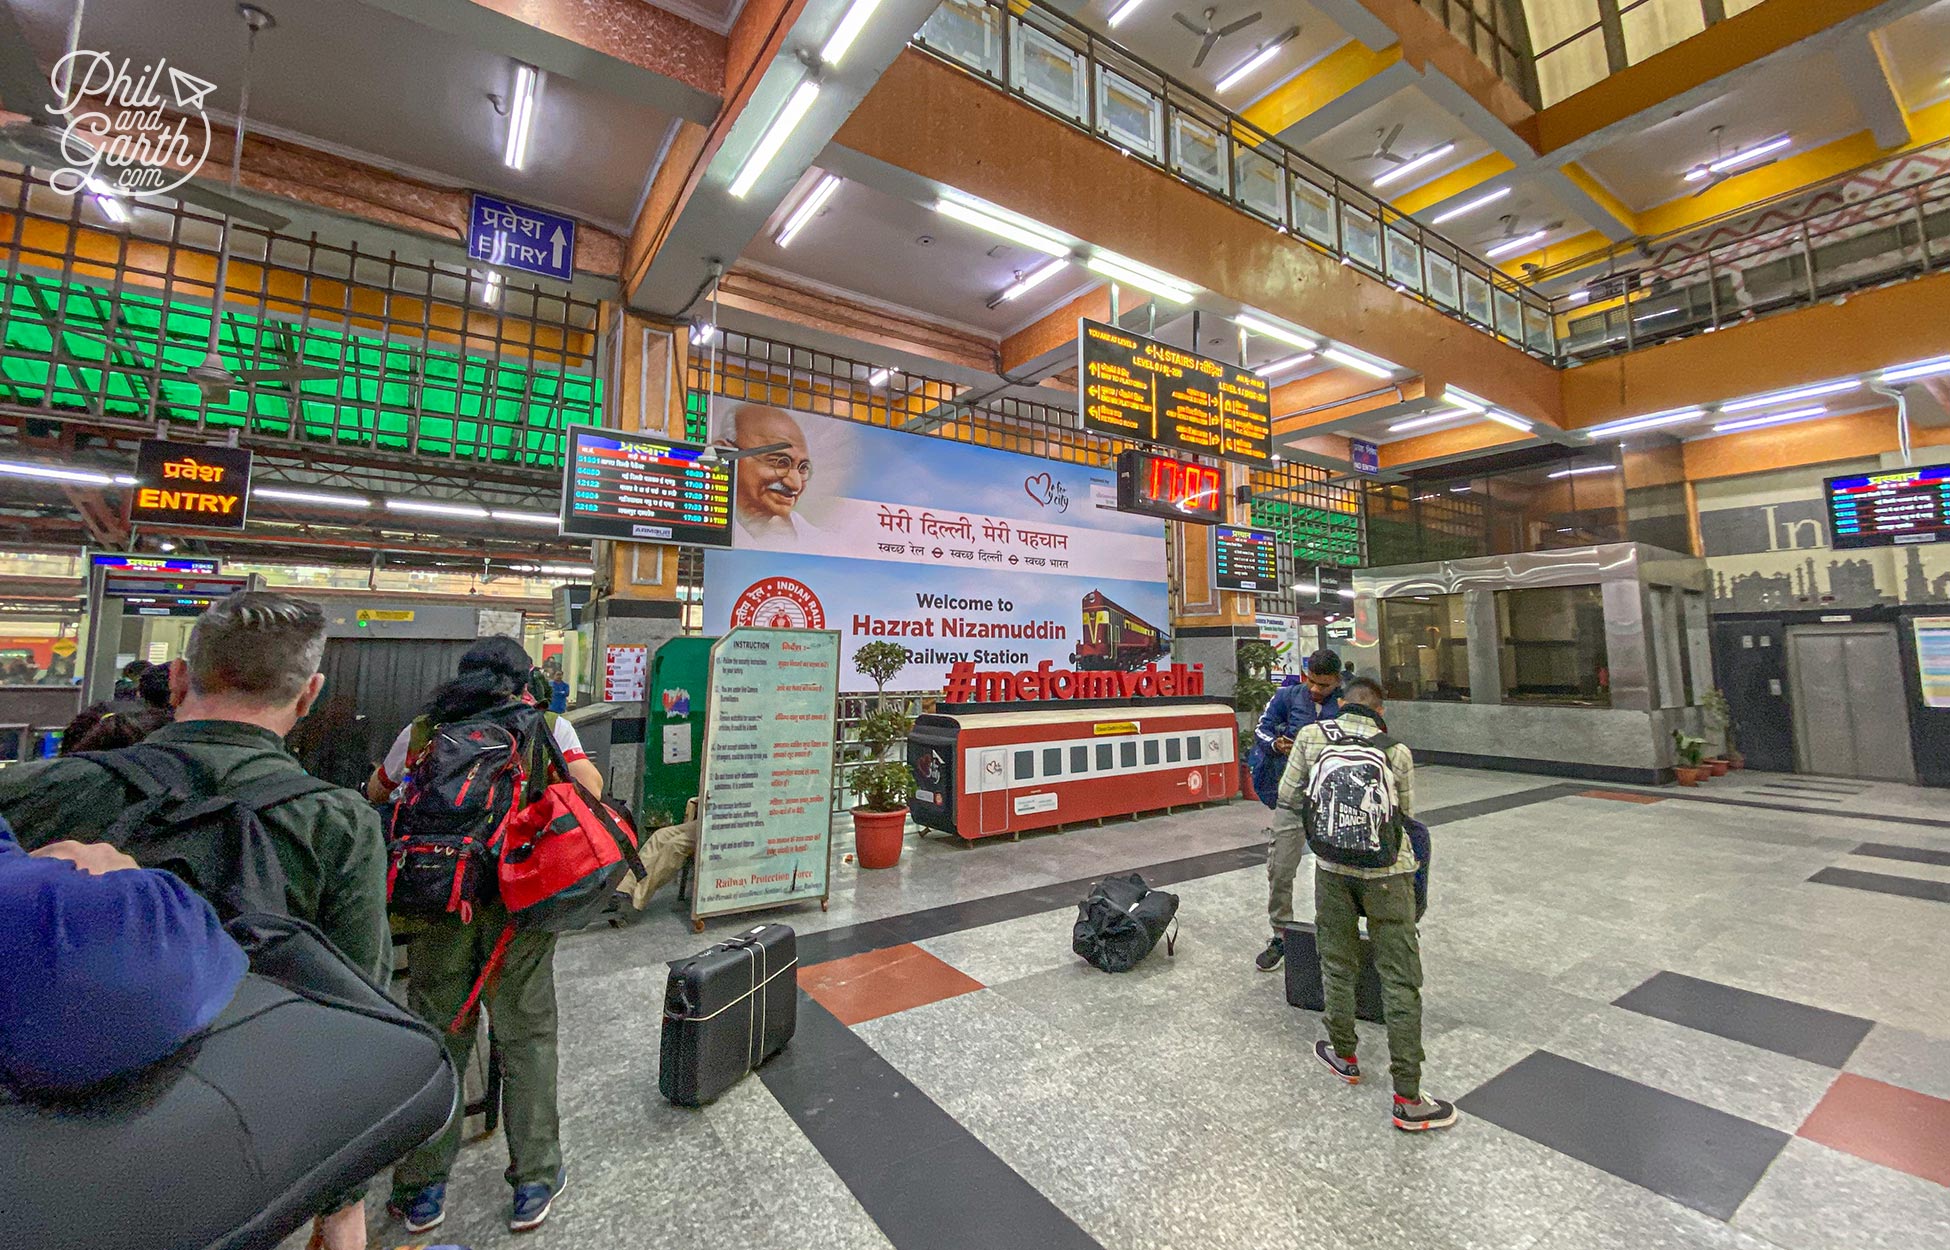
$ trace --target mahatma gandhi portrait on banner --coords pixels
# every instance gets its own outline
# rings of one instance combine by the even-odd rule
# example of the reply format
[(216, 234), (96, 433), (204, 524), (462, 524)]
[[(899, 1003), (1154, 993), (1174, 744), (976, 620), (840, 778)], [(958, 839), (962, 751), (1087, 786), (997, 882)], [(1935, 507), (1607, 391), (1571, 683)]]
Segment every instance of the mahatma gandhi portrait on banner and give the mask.
[(731, 410), (718, 431), (717, 445), (729, 449), (774, 448), (737, 461), (734, 506), (735, 522), (751, 545), (764, 548), (791, 547), (814, 528), (795, 511), (814, 473), (804, 430), (792, 414), (777, 407), (745, 403)]

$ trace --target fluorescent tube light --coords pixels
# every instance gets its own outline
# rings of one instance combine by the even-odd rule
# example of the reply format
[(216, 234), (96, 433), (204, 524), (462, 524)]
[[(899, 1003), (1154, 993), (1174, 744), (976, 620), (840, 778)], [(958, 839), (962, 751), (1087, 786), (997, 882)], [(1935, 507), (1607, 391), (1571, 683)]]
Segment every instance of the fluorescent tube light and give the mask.
[(104, 181), (98, 177), (90, 175), (84, 179), (86, 188), (103, 214), (116, 224), (125, 224), (130, 220), (130, 216), (119, 195)]
[(879, 5), (880, 0), (855, 0), (821, 50), (820, 57), (825, 64), (837, 66)]
[(1512, 193), (1513, 188), (1506, 186), (1447, 210), (1433, 218), (1431, 224), (1439, 225), (1474, 211), (1489, 204), (1499, 201)]
[(1608, 464), (1566, 468), (1551, 472), (1546, 476), (1551, 479), (1562, 479), (1576, 476), (1603, 473), (1612, 473), (1617, 471), (1617, 466)]
[(799, 84), (773, 119), (734, 177), (729, 189), (734, 198), (743, 199), (750, 191), (817, 98), (820, 87), (817, 82), (809, 78)]
[(493, 306), (497, 304), (500, 297), (503, 280), (500, 274), (493, 270), (489, 270), (484, 273), (481, 283), (481, 303), (488, 306)]
[(1288, 37), (1282, 35), (1243, 62), (1219, 80), (1215, 86), (1215, 92), (1222, 94), (1228, 91), (1271, 60), (1288, 42)]
[(510, 570), (516, 573), (531, 575), (583, 576), (593, 576), (595, 569), (591, 566), (548, 564), (522, 564), (510, 566)]
[(1692, 182), (1703, 180), (1713, 174), (1722, 173), (1781, 150), (1791, 142), (1791, 136), (1783, 135), (1720, 159), (1685, 171), (1685, 180)]
[(1020, 277), (996, 296), (989, 306), (994, 307), (1018, 298), (1038, 286), (1064, 269), (1068, 262), (1065, 258), (1053, 258)]
[(884, 386), (891, 378), (893, 370), (889, 367), (880, 367), (871, 372), (866, 380), (870, 387), (877, 388)]
[(1602, 438), (1691, 421), (1705, 415), (1703, 408), (1693, 407), (1625, 419), (1592, 427), (1584, 431), (1586, 437), (1592, 439)]
[(1488, 405), (1453, 388), (1446, 388), (1441, 398), (1445, 404), (1466, 412), (1484, 414), (1488, 413)]
[(1861, 385), (1860, 379), (1844, 379), (1745, 398), (1720, 405), (1721, 414), (1731, 414), (1779, 404), (1820, 397), (1858, 389)]
[(1257, 367), (1252, 372), (1264, 379), (1269, 379), (1314, 360), (1318, 354), (1310, 351), (1288, 356)]
[(401, 499), (387, 499), (384, 504), (388, 510), (412, 513), (479, 519), (486, 519), (490, 516), (487, 510), (476, 506)]
[(1825, 414), (1829, 410), (1824, 406), (1816, 405), (1787, 412), (1720, 422), (1712, 427), (1714, 433), (1725, 433), (1757, 428), (1795, 421)]
[(1323, 356), (1337, 363), (1376, 378), (1390, 378), (1394, 372), (1393, 368), (1383, 366), (1338, 348), (1328, 347), (1321, 352)]
[(522, 63), (517, 63), (515, 83), (508, 115), (509, 126), (504, 154), (504, 165), (519, 172), (524, 169), (534, 121), (537, 90), (539, 85), (539, 72), (535, 67)]
[(1304, 351), (1312, 351), (1321, 346), (1318, 342), (1250, 314), (1243, 314), (1232, 318), (1241, 329), (1273, 339)]
[(1950, 357), (1943, 357), (1938, 359), (1912, 363), (1892, 368), (1881, 373), (1876, 380), (1882, 383), (1897, 383), (1950, 372)]
[[(818, 213), (837, 191), (842, 181), (838, 176), (829, 173), (824, 175), (793, 211), (775, 237), (775, 243), (782, 249), (788, 247), (793, 239)], [(862, 4), (868, 4), (869, 0), (862, 0)]]
[(1176, 303), (1190, 303), (1197, 291), (1180, 280), (1109, 253), (1098, 253), (1087, 260), (1086, 267), (1115, 281), (1135, 287), (1157, 297)]
[(1424, 428), (1442, 423), (1460, 420), (1469, 415), (1457, 409), (1446, 409), (1394, 422), (1386, 427), (1388, 432), (1395, 433)]
[(1108, 17), (1108, 26), (1114, 29), (1141, 7), (1145, 0), (1126, 0)]
[(1548, 232), (1540, 229), (1505, 241), (1487, 250), (1485, 256), (1492, 259), (1516, 252), (1542, 241)]
[(960, 200), (943, 197), (933, 205), (935, 211), (956, 220), (1053, 257), (1066, 258), (1071, 254), (1071, 246), (1030, 226)]
[(1488, 419), (1523, 433), (1531, 433), (1534, 429), (1534, 423), (1528, 420), (1500, 410), (1491, 409), (1484, 414)]
[(493, 520), (512, 523), (554, 527), (559, 526), (559, 519), (556, 515), (514, 510), (493, 509), (488, 513)]
[(302, 503), (325, 507), (336, 507), (354, 509), (366, 509), (372, 506), (371, 500), (366, 497), (268, 487), (253, 487), (251, 493), (254, 498), (296, 503)]
[(117, 484), (118, 479), (106, 474), (77, 470), (57, 468), (30, 463), (0, 461), (0, 475), (4, 475), (100, 486)]
[(133, 476), (117, 474), (112, 477), (113, 484), (123, 486), (130, 486), (136, 484), (136, 480)]
[(1675, 306), (1633, 318), (1636, 324), (1642, 324), (1668, 316), (1675, 315), (1685, 310), (1679, 306)]
[(1391, 168), (1373, 180), (1373, 185), (1378, 188), (1388, 185), (1416, 171), (1454, 151), (1456, 145), (1452, 142), (1447, 142)]

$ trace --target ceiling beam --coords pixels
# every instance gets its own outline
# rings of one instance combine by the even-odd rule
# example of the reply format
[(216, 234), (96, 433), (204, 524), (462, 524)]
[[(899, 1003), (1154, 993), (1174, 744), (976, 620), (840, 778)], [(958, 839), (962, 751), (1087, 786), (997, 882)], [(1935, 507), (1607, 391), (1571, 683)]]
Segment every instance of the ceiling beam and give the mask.
[(1836, 42), (1833, 51), (1846, 90), (1881, 149), (1895, 149), (1907, 146), (1911, 140), (1908, 115), (1898, 95), (1879, 31), (1852, 32)]

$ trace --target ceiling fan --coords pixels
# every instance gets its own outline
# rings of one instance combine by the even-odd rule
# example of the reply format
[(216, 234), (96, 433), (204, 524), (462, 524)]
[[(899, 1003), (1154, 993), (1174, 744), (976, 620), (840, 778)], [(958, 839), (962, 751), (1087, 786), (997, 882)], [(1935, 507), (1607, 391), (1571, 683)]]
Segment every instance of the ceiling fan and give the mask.
[(1533, 235), (1540, 235), (1563, 228), (1565, 221), (1561, 219), (1527, 226), (1521, 224), (1517, 214), (1506, 214), (1499, 218), (1501, 231), (1483, 236), (1478, 241), (1479, 245), (1486, 245), (1488, 249), (1485, 254), (1493, 258), (1497, 255), (1497, 246), (1510, 244)]
[[(7, 0), (0, 0), (0, 101), (9, 111), (24, 114), (26, 119), (0, 126), (0, 158), (43, 170), (57, 170), (75, 165), (64, 152), (64, 144), (82, 143), (80, 136), (67, 136), (56, 115), (48, 110), (55, 103), (48, 77), (42, 73), (18, 19)], [(168, 197), (276, 230), (288, 225), (290, 219), (237, 199), (234, 194), (226, 195), (191, 180), (167, 193)], [(81, 12), (78, 7), (70, 28), (71, 42), (79, 36)]]
[(1260, 20), (1263, 15), (1263, 11), (1255, 11), (1221, 27), (1212, 25), (1218, 11), (1216, 7), (1208, 7), (1203, 12), (1203, 25), (1198, 24), (1182, 13), (1173, 13), (1174, 20), (1202, 41), (1192, 63), (1193, 68), (1200, 68), (1221, 39), (1236, 33)]
[(1711, 161), (1704, 161), (1685, 171), (1684, 180), (1701, 184), (1693, 194), (1694, 199), (1733, 177), (1775, 163), (1780, 156), (1768, 154), (1788, 145), (1785, 137), (1747, 148), (1727, 155), (1723, 148), (1723, 124), (1711, 127), (1715, 156)]
[(1380, 160), (1393, 164), (1405, 164), (1407, 159), (1392, 150), (1402, 133), (1405, 123), (1398, 123), (1391, 129), (1380, 129), (1376, 130), (1377, 142), (1373, 151), (1362, 152), (1351, 155), (1348, 159), (1355, 161)]

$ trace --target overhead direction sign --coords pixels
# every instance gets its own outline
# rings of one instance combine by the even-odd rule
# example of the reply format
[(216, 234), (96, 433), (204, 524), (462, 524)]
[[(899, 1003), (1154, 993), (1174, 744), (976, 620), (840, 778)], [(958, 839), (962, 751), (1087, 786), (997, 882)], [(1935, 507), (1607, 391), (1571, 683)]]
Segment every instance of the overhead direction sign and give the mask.
[(1244, 366), (1215, 360), (1108, 325), (1079, 319), (1079, 403), (1087, 431), (1253, 464), (1271, 461), (1271, 407), (1268, 381)]
[(129, 517), (131, 522), (232, 530), (245, 528), (252, 453), (247, 449), (149, 439), (139, 443)]
[(567, 283), (574, 277), (575, 219), (530, 206), (476, 193), (471, 200), (468, 233), (468, 253), (471, 258), (498, 267), (523, 271)]

